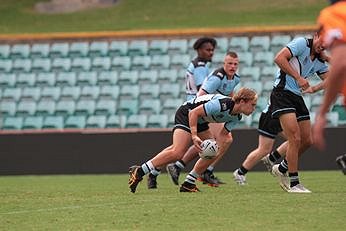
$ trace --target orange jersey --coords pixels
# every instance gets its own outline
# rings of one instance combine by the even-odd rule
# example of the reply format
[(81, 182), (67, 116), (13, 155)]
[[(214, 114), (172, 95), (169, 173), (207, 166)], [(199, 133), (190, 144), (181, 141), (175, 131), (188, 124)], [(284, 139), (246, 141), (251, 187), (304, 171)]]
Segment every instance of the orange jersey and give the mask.
[(324, 46), (329, 47), (334, 40), (338, 40), (341, 41), (346, 42), (346, 1), (341, 1), (339, 2), (334, 4), (322, 10), (318, 18), (318, 23), (320, 27), (322, 37), (324, 42)]

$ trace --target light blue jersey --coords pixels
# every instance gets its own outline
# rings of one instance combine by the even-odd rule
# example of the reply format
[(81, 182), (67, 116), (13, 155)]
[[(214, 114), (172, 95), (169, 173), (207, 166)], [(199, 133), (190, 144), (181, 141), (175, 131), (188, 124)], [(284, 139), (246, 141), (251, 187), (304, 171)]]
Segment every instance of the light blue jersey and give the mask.
[(190, 100), (184, 103), (192, 109), (202, 104), (205, 112), (206, 116), (202, 117), (198, 119), (198, 124), (202, 124), (206, 122), (213, 123), (225, 123), (224, 126), (227, 131), (230, 131), (238, 124), (242, 117), (241, 114), (237, 114), (233, 115), (231, 113), (234, 107), (235, 103), (232, 98), (219, 94), (206, 94), (208, 95), (203, 95)]
[[(328, 72), (328, 67), (326, 63), (319, 57), (317, 57), (313, 60), (311, 60), (310, 55), (313, 39), (297, 38), (287, 44), (287, 48), (291, 51), (292, 57), (289, 62), (290, 64), (302, 77), (307, 78), (311, 76), (316, 73), (316, 74), (320, 75)], [(280, 71), (276, 77), (274, 83), (274, 87), (283, 89), (288, 90), (292, 92), (297, 95), (302, 96), (301, 90), (296, 80), (292, 76), (287, 74), (282, 71)]]
[(209, 69), (206, 61), (201, 59), (197, 57), (193, 60), (192, 60), (187, 69), (186, 74), (186, 90), (187, 100), (191, 99), (195, 97), (198, 91), (204, 80), (208, 75), (209, 73)]
[(219, 68), (211, 73), (204, 81), (201, 87), (206, 93), (210, 94), (217, 93), (228, 96), (233, 92), (235, 87), (239, 84), (240, 80), (240, 78), (236, 73), (233, 78), (234, 79), (228, 79), (227, 75), (224, 69), (223, 68)]

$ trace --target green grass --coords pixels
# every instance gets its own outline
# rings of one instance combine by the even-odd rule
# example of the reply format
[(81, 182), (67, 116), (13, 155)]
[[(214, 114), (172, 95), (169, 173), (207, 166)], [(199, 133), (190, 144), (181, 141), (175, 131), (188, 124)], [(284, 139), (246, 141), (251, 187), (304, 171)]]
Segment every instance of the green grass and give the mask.
[(218, 188), (213, 188), (200, 184), (201, 193), (179, 193), (178, 188), (171, 183), (165, 173), (159, 179), (159, 190), (147, 190), (145, 180), (139, 185), (138, 190), (135, 194), (130, 193), (127, 185), (128, 175), (122, 175), (22, 176), (0, 177), (0, 230), (282, 230), (344, 230), (344, 223), (346, 203), (346, 177), (339, 171), (315, 171), (313, 172), (301, 172), (301, 178), (305, 186), (312, 190), (313, 194), (305, 195), (292, 195), (281, 190), (275, 178), (264, 172), (254, 172), (248, 174), (248, 185), (244, 187), (239, 187), (233, 183), (230, 173), (218, 173), (217, 175), (228, 183)]
[(327, 1), (323, 0), (309, 0), (305, 1), (297, 0), (220, 0), (178, 0), (170, 1), (152, 0), (148, 1), (144, 0), (121, 0), (113, 7), (96, 9), (75, 13), (48, 15), (36, 13), (33, 9), (34, 4), (41, 0), (1, 0), (0, 9), (0, 33), (25, 33), (56, 32), (97, 31), (110, 31), (129, 30), (197, 28), (212, 28), (216, 27), (220, 28), (250, 26), (293, 25), (314, 25), (318, 14), (321, 9), (327, 5)]

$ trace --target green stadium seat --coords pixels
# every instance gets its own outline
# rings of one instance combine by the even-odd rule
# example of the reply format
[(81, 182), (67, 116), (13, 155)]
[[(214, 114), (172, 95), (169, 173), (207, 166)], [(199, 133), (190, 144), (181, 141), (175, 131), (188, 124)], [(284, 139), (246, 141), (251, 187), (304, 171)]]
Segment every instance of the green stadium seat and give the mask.
[(113, 85), (117, 84), (118, 80), (118, 72), (114, 71), (103, 71), (98, 74), (97, 83), (97, 85)]
[(146, 115), (142, 115), (135, 114), (131, 115), (127, 118), (126, 127), (127, 128), (145, 128), (147, 124), (147, 117)]
[(12, 72), (12, 69), (13, 63), (11, 59), (7, 59), (3, 60), (0, 60), (0, 73), (7, 73)]
[(189, 55), (187, 54), (176, 54), (171, 56), (170, 68), (173, 69), (186, 69), (188, 65), (191, 61), (191, 59)]
[(23, 119), (22, 117), (6, 117), (4, 120), (2, 127), (3, 130), (20, 130), (22, 129)]
[(175, 69), (163, 69), (159, 71), (158, 78), (157, 82), (161, 84), (166, 83), (177, 83), (178, 71)]
[(111, 66), (111, 58), (109, 57), (96, 57), (92, 59), (91, 70), (96, 71), (106, 71), (110, 70)]
[(249, 46), (249, 51), (254, 52), (252, 53), (260, 52), (264, 52), (269, 50), (270, 44), (270, 38), (268, 35), (264, 35), (262, 36), (254, 36), (250, 39)]
[(168, 122), (167, 127), (170, 128), (174, 127), (175, 123), (175, 113), (173, 114), (169, 114), (168, 117)]
[(263, 109), (267, 106), (269, 99), (268, 97), (259, 96), (257, 102), (256, 109), (259, 111), (265, 110)]
[(14, 116), (16, 112), (16, 107), (17, 105), (15, 101), (6, 101), (2, 100), (4, 101), (0, 101), (0, 114), (2, 117), (9, 116)]
[(179, 98), (180, 93), (180, 89), (182, 86), (177, 83), (166, 83), (161, 85), (160, 84), (160, 89), (159, 96), (161, 100), (164, 100), (170, 98), (172, 99)]
[(89, 55), (90, 57), (94, 57), (107, 56), (108, 52), (108, 46), (109, 46), (108, 42), (104, 41), (92, 41), (89, 47)]
[(73, 58), (76, 57), (84, 57), (88, 55), (89, 51), (89, 46), (88, 42), (71, 42), (69, 50), (68, 55)]
[(338, 105), (334, 105), (333, 109), (331, 110), (334, 112), (338, 113), (339, 117), (338, 121), (338, 125), (342, 125), (342, 126), (346, 125), (346, 110), (344, 106)]
[(188, 48), (188, 43), (187, 39), (173, 39), (169, 41), (168, 52), (169, 55), (182, 54), (187, 54)]
[(138, 83), (139, 85), (151, 83), (157, 83), (158, 77), (158, 71), (156, 70), (143, 70), (139, 72)]
[(94, 100), (86, 99), (81, 99), (83, 100), (79, 100), (76, 104), (75, 113), (75, 115), (82, 115), (86, 116), (94, 114), (95, 108), (95, 102)]
[(253, 64), (253, 54), (250, 52), (238, 52), (239, 64), (241, 66), (252, 66)]
[(36, 79), (36, 75), (33, 73), (19, 73), (16, 78), (16, 87), (30, 87), (35, 86)]
[(82, 71), (84, 72), (79, 72), (77, 76), (76, 83), (79, 86), (87, 86), (85, 85), (93, 86), (97, 84), (97, 72), (92, 71), (86, 72), (88, 71)]
[(5, 88), (3, 91), (2, 96), (2, 100), (15, 101), (19, 101), (19, 100), (21, 97), (21, 90), (22, 92), (21, 88)]
[(132, 70), (145, 70), (149, 69), (151, 62), (151, 57), (149, 56), (134, 56), (132, 60), (131, 69)]
[(18, 73), (18, 72), (22, 73), (20, 72), (30, 72), (31, 70), (32, 63), (31, 59), (15, 59), (13, 62), (12, 68), (12, 72)]
[(88, 117), (86, 123), (85, 128), (105, 128), (106, 126), (107, 117), (103, 115), (92, 115)]
[(59, 72), (56, 77), (56, 86), (61, 86), (59, 87), (68, 86), (74, 86), (76, 85), (77, 77), (75, 72)]
[(51, 69), (51, 60), (47, 58), (36, 58), (38, 59), (34, 59), (32, 63), (31, 70), (33, 72), (49, 72)]
[(108, 116), (106, 115), (111, 115), (115, 114), (115, 113), (117, 109), (117, 105), (115, 100), (109, 99), (101, 99), (96, 103), (94, 113), (96, 115), (103, 115)]
[(16, 81), (16, 77), (14, 73), (4, 73), (0, 74), (0, 88), (10, 88), (15, 86)]
[(139, 76), (139, 72), (136, 70), (132, 70), (130, 71), (121, 71), (119, 76), (118, 83), (119, 85), (132, 84), (137, 84), (138, 82)]
[(150, 66), (150, 69), (160, 70), (161, 69), (168, 69), (170, 65), (170, 56), (168, 55), (154, 55), (152, 58)]
[(127, 41), (112, 41), (109, 46), (109, 48), (108, 52), (109, 56), (113, 57), (120, 56), (126, 56), (128, 53), (128, 45)]
[(43, 88), (43, 87), (50, 86), (54, 86), (55, 84), (56, 78), (55, 73), (51, 72), (47, 72), (49, 73), (38, 73), (36, 77), (36, 79), (35, 86)]
[(83, 86), (81, 90), (80, 97), (80, 99), (91, 99), (95, 100), (98, 99), (100, 92), (100, 87), (95, 85), (96, 86)]
[(106, 128), (124, 128), (126, 123), (127, 117), (123, 115), (110, 115), (107, 119), (106, 124)]
[(60, 57), (60, 58), (65, 57), (67, 57), (69, 52), (69, 44), (66, 42), (57, 42), (59, 43), (55, 43), (51, 44), (50, 52), (49, 55), (51, 58), (55, 58)]
[(117, 85), (105, 85), (101, 86), (99, 97), (100, 99), (105, 98), (116, 100), (118, 99), (120, 91), (120, 87)]
[(266, 80), (263, 84), (262, 95), (264, 94), (264, 95), (269, 97), (270, 94), (273, 89), (273, 84), (275, 83), (271, 80), (267, 81)]
[(258, 67), (245, 66), (241, 68), (240, 69), (239, 73), (241, 80), (248, 81), (258, 81), (260, 77), (260, 68)]
[(153, 84), (147, 83), (149, 84), (144, 84), (140, 85), (140, 91), (139, 96), (141, 100), (148, 99), (154, 99), (158, 98), (160, 90), (160, 85), (158, 84)]
[(120, 100), (118, 106), (118, 111), (117, 109), (119, 115), (124, 115), (128, 116), (132, 114), (136, 114), (138, 113), (139, 103), (137, 99), (122, 99), (124, 100)]
[(71, 67), (71, 60), (72, 59), (68, 58), (56, 57), (58, 58), (54, 58), (51, 67), (51, 71), (58, 72), (64, 71), (66, 72), (70, 71)]
[(54, 115), (55, 111), (55, 106), (56, 104), (54, 100), (52, 99), (41, 99), (37, 104), (36, 111), (36, 115), (41, 116), (43, 116)]
[(166, 54), (168, 50), (168, 46), (169, 44), (168, 40), (152, 40), (149, 45), (148, 52), (149, 55), (161, 55)]
[(225, 55), (228, 50), (229, 45), (229, 41), (228, 38), (224, 37), (218, 37), (216, 38), (215, 38), (217, 42), (216, 49), (215, 47), (215, 52), (221, 53)]
[(71, 71), (79, 72), (82, 71), (89, 71), (91, 67), (91, 59), (88, 57), (77, 57), (73, 58), (71, 66)]
[(29, 117), (25, 117), (23, 122), (22, 129), (35, 129), (37, 130), (42, 128), (43, 124), (43, 117), (41, 116), (27, 116)]
[(61, 100), (56, 103), (55, 111), (55, 115), (62, 116), (73, 115), (75, 110), (75, 100), (71, 100), (73, 99), (69, 100)]
[(64, 117), (62, 116), (46, 116), (43, 121), (42, 129), (63, 129), (64, 127)]
[(131, 64), (131, 58), (128, 56), (115, 56), (111, 61), (111, 65), (110, 69), (113, 70), (121, 71), (124, 70), (130, 70)]
[(183, 101), (182, 99), (172, 98), (167, 98), (163, 103), (161, 114), (172, 115), (170, 114), (175, 114), (176, 110), (182, 105)]
[(258, 67), (263, 68), (265, 66), (273, 66), (274, 64), (274, 55), (273, 53), (268, 51), (269, 52), (258, 52), (254, 55), (253, 64), (255, 66), (260, 66)]
[(261, 79), (263, 80), (274, 81), (276, 75), (278, 71), (279, 70), (277, 66), (273, 65), (271, 66), (264, 66), (261, 70)]
[(148, 116), (147, 127), (148, 128), (167, 128), (168, 126), (168, 115), (162, 114), (153, 114)]
[(41, 93), (41, 88), (37, 87), (26, 87), (22, 89), (21, 98), (21, 100), (29, 100), (38, 101), (40, 99)]
[(9, 58), (10, 53), (11, 49), (10, 45), (6, 44), (1, 44), (0, 47), (0, 59), (5, 59)]
[(214, 69), (219, 68), (223, 66), (224, 59), (225, 57), (225, 53), (223, 53), (215, 52), (213, 56), (212, 63), (210, 65), (211, 69)]
[(260, 81), (248, 81), (244, 83), (244, 87), (245, 85), (246, 87), (254, 89), (257, 93), (259, 95), (261, 95), (263, 87), (262, 82)]
[(122, 87), (121, 85), (119, 96), (120, 99), (137, 99), (139, 96), (139, 91), (140, 89), (138, 85), (123, 85)]
[(71, 115), (67, 117), (65, 121), (64, 128), (76, 128), (81, 129), (85, 128), (86, 124), (86, 117), (83, 115)]
[(36, 112), (36, 102), (34, 101), (21, 101), (17, 104), (16, 115), (17, 116), (27, 116), (34, 115)]
[(273, 35), (271, 39), (270, 46), (270, 51), (274, 53), (275, 54), (280, 50), (286, 46), (291, 40), (291, 36), (289, 35)]
[(34, 43), (31, 48), (30, 57), (35, 59), (38, 58), (47, 58), (49, 55), (50, 49), (50, 45), (46, 43)]
[(229, 50), (231, 50), (237, 52), (245, 52), (249, 51), (249, 44), (250, 42), (248, 37), (246, 36), (235, 36), (231, 38), (229, 44)]
[(29, 57), (30, 51), (30, 45), (28, 44), (13, 44), (11, 48), (10, 55), (11, 59), (25, 59)]
[(81, 88), (78, 86), (64, 86), (61, 91), (60, 98), (60, 99), (65, 100), (65, 99), (78, 100), (80, 97), (81, 92)]
[(139, 107), (139, 114), (151, 115), (152, 114), (159, 114), (161, 110), (161, 103), (159, 99), (145, 99), (141, 101)]
[(61, 92), (61, 88), (60, 87), (46, 86), (48, 87), (43, 87), (41, 91), (41, 99), (51, 99), (56, 101), (59, 100)]
[(260, 117), (262, 112), (256, 111), (258, 112), (255, 112), (252, 114), (252, 118), (251, 127), (255, 127), (257, 128), (258, 126)]
[(131, 40), (128, 45), (128, 55), (130, 56), (147, 55), (148, 51), (148, 41), (146, 40)]

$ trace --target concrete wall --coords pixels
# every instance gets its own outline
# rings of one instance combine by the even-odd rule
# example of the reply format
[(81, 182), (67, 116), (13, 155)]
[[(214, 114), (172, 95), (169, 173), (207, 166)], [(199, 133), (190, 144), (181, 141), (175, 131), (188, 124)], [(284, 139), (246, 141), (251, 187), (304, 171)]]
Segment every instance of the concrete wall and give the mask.
[[(152, 156), (171, 143), (171, 131), (159, 131), (157, 132), (104, 133), (58, 133), (14, 134), (0, 134), (0, 175), (35, 174), (82, 174), (105, 173), (127, 173), (129, 166), (135, 164), (141, 164)], [(315, 148), (311, 148), (302, 156), (300, 164), (300, 169), (305, 170), (330, 170), (337, 169), (335, 162), (336, 157), (346, 152), (346, 128), (335, 128), (326, 130), (328, 145), (327, 151), (319, 152)], [(257, 147), (257, 132), (253, 129), (249, 130), (243, 129), (233, 131), (234, 142), (225, 157), (217, 167), (217, 171), (231, 171), (238, 167), (250, 151)], [(253, 170), (264, 170), (263, 166), (260, 164)], [(190, 164), (186, 170), (187, 172), (192, 165)]]

